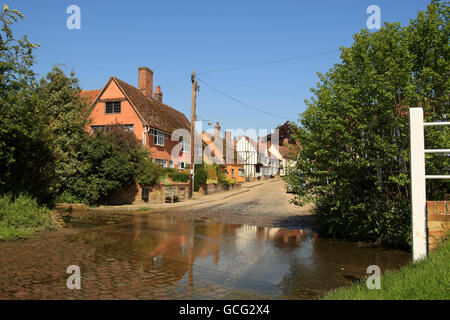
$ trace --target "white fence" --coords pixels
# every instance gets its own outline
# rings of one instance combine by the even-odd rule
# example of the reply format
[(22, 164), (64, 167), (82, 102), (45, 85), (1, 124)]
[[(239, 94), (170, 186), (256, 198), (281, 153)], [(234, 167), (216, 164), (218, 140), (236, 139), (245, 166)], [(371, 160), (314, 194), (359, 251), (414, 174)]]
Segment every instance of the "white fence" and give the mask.
[(450, 153), (450, 149), (425, 149), (424, 136), (424, 126), (433, 126), (450, 125), (450, 122), (436, 122), (424, 123), (423, 116), (423, 108), (409, 108), (410, 122), (410, 139), (411, 161), (411, 187), (412, 217), (413, 258), (414, 262), (427, 256), (427, 228), (426, 205), (426, 179), (450, 179), (450, 175), (426, 175), (425, 168), (425, 153)]

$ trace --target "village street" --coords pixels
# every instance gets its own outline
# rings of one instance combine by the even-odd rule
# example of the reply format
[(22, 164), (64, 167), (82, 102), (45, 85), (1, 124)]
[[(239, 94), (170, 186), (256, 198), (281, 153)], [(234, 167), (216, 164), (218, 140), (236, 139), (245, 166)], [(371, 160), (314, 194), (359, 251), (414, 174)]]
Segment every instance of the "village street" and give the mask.
[[(311, 229), (313, 219), (311, 206), (300, 207), (289, 202), (294, 196), (290, 193), (286, 193), (285, 182), (281, 179), (271, 179), (246, 183), (237, 191), (221, 193), (204, 196), (198, 199), (184, 203), (179, 203), (179, 207), (172, 208), (163, 212), (168, 215), (198, 218), (206, 218), (218, 221), (232, 223), (245, 223), (260, 226), (276, 226), (288, 228), (303, 229)], [(163, 208), (167, 208), (166, 204)]]
[[(312, 298), (364, 276), (367, 265), (376, 264), (389, 269), (404, 265), (409, 259), (409, 253), (375, 248), (360, 248), (357, 243), (319, 239), (308, 227), (310, 217), (308, 208), (302, 208), (289, 204), (290, 195), (285, 192), (283, 180), (270, 179), (244, 185), (240, 190), (214, 194), (148, 211), (115, 211), (112, 207), (75, 213), (67, 222), (67, 229), (45, 234), (33, 239), (0, 243), (0, 299), (191, 299)], [(68, 290), (66, 269), (73, 265), (81, 267), (81, 290)]]

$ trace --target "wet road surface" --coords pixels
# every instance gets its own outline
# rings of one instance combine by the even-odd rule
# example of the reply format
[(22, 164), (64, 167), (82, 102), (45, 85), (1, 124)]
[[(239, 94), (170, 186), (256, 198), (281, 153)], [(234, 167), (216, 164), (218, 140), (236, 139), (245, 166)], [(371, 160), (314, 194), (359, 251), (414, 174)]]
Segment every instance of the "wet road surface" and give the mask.
[[(359, 247), (357, 243), (319, 239), (313, 232), (218, 222), (210, 219), (193, 219), (152, 214), (146, 217), (136, 217), (122, 223), (98, 226), (94, 221), (82, 221), (73, 224), (73, 229), (51, 233), (39, 238), (29, 240), (0, 243), (0, 299), (308, 299), (315, 298), (334, 288), (349, 284), (364, 276), (368, 265), (379, 265), (382, 271), (406, 265), (411, 255), (402, 251), (389, 250), (367, 247)], [(66, 285), (67, 277), (66, 270), (69, 265), (81, 266), (81, 290), (69, 290)]]

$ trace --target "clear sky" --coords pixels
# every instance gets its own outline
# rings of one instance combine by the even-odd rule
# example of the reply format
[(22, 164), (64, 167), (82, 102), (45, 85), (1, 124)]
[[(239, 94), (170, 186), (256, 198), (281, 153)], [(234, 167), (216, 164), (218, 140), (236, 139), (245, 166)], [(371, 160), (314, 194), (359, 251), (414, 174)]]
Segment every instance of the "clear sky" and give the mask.
[[(250, 105), (279, 116), (280, 118), (246, 107), (202, 84), (198, 97), (197, 110), (199, 117), (215, 122), (219, 120), (223, 128), (274, 128), (288, 119), (295, 120), (305, 109), (304, 99), (311, 97), (310, 89), (318, 80), (315, 72), (325, 72), (335, 63), (339, 61), (339, 52), (333, 52), (281, 63), (261, 65), (256, 67), (212, 73), (205, 73), (213, 70), (267, 62), (335, 50), (342, 46), (351, 46), (353, 34), (366, 27), (367, 14), (366, 10), (369, 5), (378, 5), (381, 10), (381, 22), (398, 22), (405, 26), (420, 10), (424, 10), (429, 2), (425, 0), (345, 0), (285, 1), (215, 0), (165, 1), (48, 0), (5, 0), (9, 6), (22, 12), (27, 19), (13, 28), (19, 35), (27, 34), (30, 40), (42, 46), (36, 51), (37, 61), (35, 69), (38, 74), (45, 75), (55, 63), (64, 64), (67, 72), (74, 70), (83, 89), (101, 89), (111, 75), (137, 86), (137, 67), (146, 65), (154, 71), (154, 85), (161, 85), (164, 102), (190, 116), (191, 92), (190, 73), (195, 69), (199, 74), (199, 78), (225, 93)], [(70, 30), (66, 27), (67, 7), (74, 4), (81, 8), (81, 30)]]

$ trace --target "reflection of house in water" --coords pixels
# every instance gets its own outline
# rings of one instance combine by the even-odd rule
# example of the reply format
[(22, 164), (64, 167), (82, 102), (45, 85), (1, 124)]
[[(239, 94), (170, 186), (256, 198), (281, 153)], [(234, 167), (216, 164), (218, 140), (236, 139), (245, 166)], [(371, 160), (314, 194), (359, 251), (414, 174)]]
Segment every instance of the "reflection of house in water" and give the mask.
[[(132, 222), (132, 227), (118, 229), (108, 234), (104, 233), (99, 237), (105, 244), (100, 249), (102, 254), (119, 260), (133, 258), (137, 263), (142, 265), (141, 276), (146, 273), (154, 273), (161, 274), (164, 281), (168, 285), (176, 283), (182, 280), (188, 288), (194, 286), (194, 262), (199, 259), (208, 258), (207, 260), (198, 261), (196, 271), (200, 271), (203, 266), (211, 266), (210, 262), (218, 268), (220, 257), (232, 256), (238, 252), (244, 253), (253, 252), (255, 244), (261, 245), (270, 243), (277, 248), (288, 249), (293, 249), (297, 248), (306, 235), (306, 231), (286, 230), (278, 228), (261, 227), (213, 222), (200, 220), (166, 219), (137, 219)], [(227, 268), (227, 261), (233, 267), (233, 259), (225, 261), (218, 269)]]
[(304, 230), (290, 230), (278, 228), (270, 227), (260, 227), (254, 226), (244, 225), (236, 231), (236, 239), (237, 247), (242, 249), (244, 247), (248, 244), (252, 244), (256, 240), (259, 247), (264, 241), (273, 243), (275, 247), (286, 249), (296, 249), (305, 238), (308, 232)]

